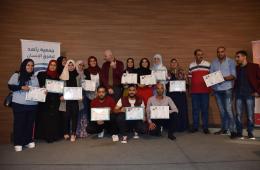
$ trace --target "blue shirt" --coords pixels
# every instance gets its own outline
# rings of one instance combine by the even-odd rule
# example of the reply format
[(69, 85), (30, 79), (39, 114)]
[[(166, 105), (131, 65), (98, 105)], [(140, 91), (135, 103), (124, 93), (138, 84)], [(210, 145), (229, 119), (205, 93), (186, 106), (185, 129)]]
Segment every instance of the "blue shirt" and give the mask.
[[(226, 59), (222, 61), (222, 63), (221, 64), (218, 58), (212, 61), (214, 62), (211, 63), (210, 72), (211, 73), (212, 73), (220, 70), (223, 76), (224, 77), (232, 75), (235, 77), (236, 77), (236, 65), (234, 60), (230, 58), (226, 57)], [(225, 81), (221, 83), (217, 84), (213, 86), (212, 85), (213, 90), (218, 91), (223, 91), (227, 90), (232, 89), (234, 84), (234, 80), (230, 81)]]

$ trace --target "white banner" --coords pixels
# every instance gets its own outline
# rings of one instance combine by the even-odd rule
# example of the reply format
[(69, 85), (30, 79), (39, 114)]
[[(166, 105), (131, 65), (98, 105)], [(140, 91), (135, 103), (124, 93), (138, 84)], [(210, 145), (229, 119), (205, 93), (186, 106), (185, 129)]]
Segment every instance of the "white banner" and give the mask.
[(35, 66), (34, 70), (36, 75), (39, 71), (43, 71), (46, 70), (47, 67), (50, 60), (55, 59), (57, 59), (60, 55), (60, 43), (58, 42), (37, 41), (31, 40), (25, 40), (21, 39), (22, 59), (22, 61), (28, 58), (32, 59), (34, 62)]

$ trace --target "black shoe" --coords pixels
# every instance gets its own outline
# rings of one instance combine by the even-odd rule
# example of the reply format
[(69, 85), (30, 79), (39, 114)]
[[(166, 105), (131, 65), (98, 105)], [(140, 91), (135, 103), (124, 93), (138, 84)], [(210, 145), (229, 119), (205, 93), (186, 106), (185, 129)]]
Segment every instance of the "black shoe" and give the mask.
[(204, 134), (210, 134), (210, 133), (209, 129), (203, 129)]
[(198, 132), (198, 129), (196, 128), (192, 128), (190, 131), (190, 133), (194, 133)]
[(228, 131), (226, 130), (222, 130), (222, 129), (214, 133), (216, 135), (227, 135), (228, 133)]
[(168, 138), (171, 140), (176, 140), (176, 137), (172, 134), (168, 134)]
[(233, 139), (237, 138), (237, 133), (233, 132), (231, 132), (230, 138)]
[(248, 132), (248, 138), (252, 140), (255, 140), (256, 139), (253, 134), (252, 132)]

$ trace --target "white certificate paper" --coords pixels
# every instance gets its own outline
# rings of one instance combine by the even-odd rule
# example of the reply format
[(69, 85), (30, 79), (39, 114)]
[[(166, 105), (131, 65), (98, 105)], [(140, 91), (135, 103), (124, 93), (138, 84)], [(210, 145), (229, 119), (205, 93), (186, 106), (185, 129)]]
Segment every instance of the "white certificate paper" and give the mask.
[(165, 81), (167, 76), (167, 74), (166, 70), (155, 70), (157, 71), (153, 70), (152, 73), (155, 77), (155, 79), (161, 81)]
[(86, 91), (95, 91), (96, 89), (96, 82), (92, 80), (84, 80), (82, 83), (82, 88)]
[(150, 75), (146, 75), (140, 76), (140, 84), (145, 85), (152, 85), (156, 84), (156, 79), (154, 75), (152, 74)]
[(81, 100), (82, 98), (82, 87), (64, 87), (64, 91), (63, 96), (64, 96), (64, 100)]
[(105, 121), (110, 120), (110, 109), (109, 107), (105, 107), (103, 108), (91, 108), (91, 121)]
[(61, 94), (63, 93), (64, 85), (64, 81), (60, 81), (54, 80), (46, 79), (45, 86), (48, 92), (53, 93), (61, 93)]
[(169, 119), (169, 106), (150, 106), (150, 118), (153, 119)]
[(214, 86), (212, 85), (218, 84), (225, 81), (224, 80), (222, 73), (220, 71), (216, 71), (216, 72), (211, 73), (207, 75), (203, 76), (203, 78), (205, 82), (207, 87)]
[(170, 83), (170, 86), (169, 91), (172, 92), (185, 92), (186, 90), (186, 81), (184, 80), (174, 80), (176, 81), (172, 81), (168, 82)]
[(144, 118), (144, 108), (142, 107), (126, 107), (126, 120), (143, 120)]
[(44, 88), (34, 87), (30, 87), (30, 89), (26, 94), (26, 100), (41, 102), (45, 102), (46, 98), (46, 89)]
[(123, 84), (137, 84), (137, 74), (133, 73), (125, 73), (122, 75), (121, 82)]

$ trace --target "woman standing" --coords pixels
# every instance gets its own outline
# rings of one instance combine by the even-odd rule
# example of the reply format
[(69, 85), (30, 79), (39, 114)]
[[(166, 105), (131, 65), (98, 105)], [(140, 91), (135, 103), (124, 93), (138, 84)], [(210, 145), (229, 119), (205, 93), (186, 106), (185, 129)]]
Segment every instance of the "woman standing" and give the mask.
[(30, 101), (25, 100), (26, 96), (26, 92), (28, 92), (30, 88), (30, 86), (35, 87), (39, 87), (39, 83), (38, 82), (37, 77), (34, 76), (34, 64), (33, 60), (29, 59), (25, 59), (21, 64), (19, 72), (13, 74), (8, 83), (9, 88), (12, 92), (13, 90), (12, 106), (14, 117), (13, 127), (14, 139), (14, 147), (15, 151), (22, 151), (23, 146), (27, 147), (28, 148), (34, 148), (35, 144), (33, 138), (33, 127), (35, 119), (35, 115), (37, 111), (38, 102)]
[(67, 57), (61, 56), (57, 58), (57, 71), (59, 76), (60, 76), (63, 70), (64, 66), (65, 66), (67, 61)]
[[(126, 70), (125, 68), (124, 73), (136, 73), (136, 69), (134, 67), (134, 59), (132, 58), (128, 58), (126, 62)], [(123, 96), (128, 96), (128, 86), (126, 83), (124, 86)]]
[[(76, 138), (77, 120), (77, 118), (79, 110), (78, 100), (68, 100), (66, 101), (65, 102), (66, 107), (66, 112), (64, 112), (63, 117), (64, 138), (65, 140), (69, 139), (70, 136), (70, 142), (75, 142)], [(60, 79), (65, 81), (66, 87), (77, 87), (77, 81), (76, 77), (78, 76), (76, 69), (75, 61), (73, 60), (68, 60), (63, 70), (61, 76), (60, 74)], [(62, 95), (61, 100), (64, 100), (64, 98)], [(71, 132), (71, 137), (70, 134), (70, 130)], [(70, 127), (70, 123), (71, 121), (71, 125)], [(70, 129), (71, 126), (71, 131)]]
[[(49, 143), (51, 143), (59, 139), (59, 130), (60, 120), (59, 109), (60, 101), (59, 99), (60, 95), (56, 93), (52, 93), (48, 92), (46, 97), (46, 101), (44, 103), (40, 103), (39, 105), (39, 109), (38, 116), (39, 117), (38, 122), (41, 128), (40, 129), (42, 130), (41, 137)], [(57, 61), (55, 60), (51, 60), (48, 65), (47, 71), (37, 73), (39, 74), (37, 75), (40, 87), (45, 87), (45, 85), (46, 79), (53, 80), (59, 80), (58, 76), (57, 67)]]
[(140, 60), (139, 67), (137, 70), (138, 78), (138, 84), (137, 95), (143, 98), (145, 106), (146, 106), (147, 102), (150, 96), (151, 97), (153, 95), (152, 86), (148, 85), (150, 86), (142, 85), (140, 83), (140, 76), (145, 75), (150, 75), (151, 73), (150, 67), (150, 63), (148, 59), (147, 58), (143, 58)]
[[(186, 92), (169, 92), (169, 86), (167, 86), (167, 96), (169, 96), (174, 102), (179, 111), (179, 112), (176, 117), (176, 131), (181, 132), (188, 130), (189, 126), (188, 115), (188, 110), (187, 101)], [(182, 80), (186, 82), (187, 85), (187, 77), (183, 69), (180, 68), (177, 60), (173, 58), (170, 63), (170, 68), (168, 72), (171, 81), (176, 80)]]

